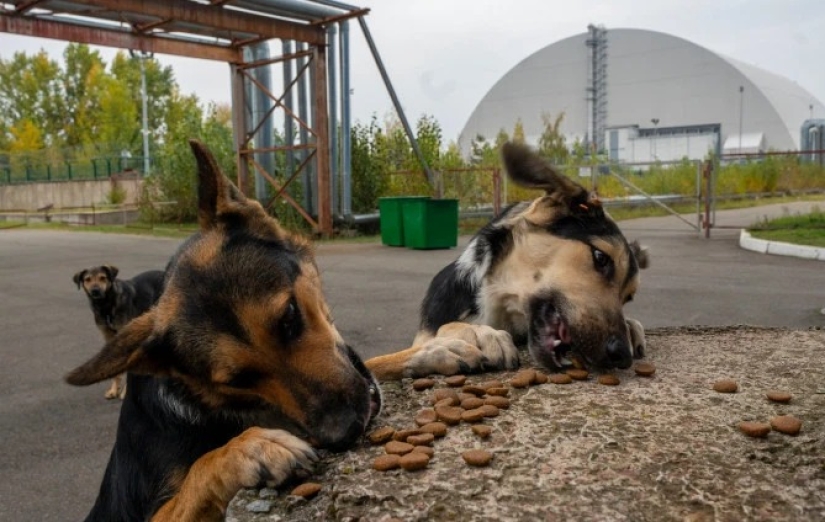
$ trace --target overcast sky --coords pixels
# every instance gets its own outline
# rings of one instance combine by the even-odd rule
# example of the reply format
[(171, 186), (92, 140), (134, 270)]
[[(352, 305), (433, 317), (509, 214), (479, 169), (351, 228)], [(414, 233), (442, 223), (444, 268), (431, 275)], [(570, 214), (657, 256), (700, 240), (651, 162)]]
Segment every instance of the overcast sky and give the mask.
[[(821, 0), (604, 0), (390, 0), (347, 2), (372, 8), (367, 21), (408, 117), (415, 119), (426, 112), (441, 122), (446, 139), (455, 139), (477, 103), (500, 77), (530, 54), (561, 39), (584, 32), (589, 22), (612, 28), (631, 28), (655, 30), (682, 37), (709, 49), (780, 74), (798, 83), (821, 101), (825, 101), (825, 1)], [(391, 109), (391, 103), (357, 25), (352, 25), (353, 118), (366, 122), (374, 113), (383, 118)], [(172, 65), (182, 90), (196, 94), (205, 101), (229, 102), (229, 76), (226, 64), (159, 55), (161, 62)], [(42, 47), (57, 58), (65, 46), (62, 42), (0, 33), (0, 56), (7, 58), (15, 51), (35, 52)], [(107, 61), (115, 53), (111, 49), (100, 48)]]

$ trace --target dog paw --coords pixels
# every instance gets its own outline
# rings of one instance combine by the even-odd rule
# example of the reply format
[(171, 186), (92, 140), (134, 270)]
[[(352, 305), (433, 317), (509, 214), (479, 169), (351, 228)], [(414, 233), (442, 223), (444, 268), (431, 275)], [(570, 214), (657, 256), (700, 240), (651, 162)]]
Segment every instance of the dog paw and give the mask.
[(245, 488), (253, 488), (265, 481), (271, 481), (277, 484), (281, 483), (297, 470), (301, 469), (309, 471), (317, 458), (313, 449), (304, 441), (282, 430), (253, 427), (248, 429), (225, 445), (227, 458), (232, 462), (228, 468), (232, 469), (239, 486)]
[(104, 397), (109, 400), (118, 398), (118, 396), (119, 396), (117, 387), (112, 386), (114, 387), (111, 387), (105, 392)]
[(626, 321), (630, 343), (633, 349), (634, 358), (643, 358), (645, 354), (646, 342), (644, 328), (640, 322), (634, 319), (627, 318)]
[(504, 331), (494, 329), (487, 326), (452, 323), (441, 328), (434, 338), (424, 343), (407, 364), (406, 372), (407, 376), (416, 377), (432, 374), (451, 375), (459, 373), (473, 373), (489, 370), (514, 369), (519, 365), (518, 352), (510, 335)]

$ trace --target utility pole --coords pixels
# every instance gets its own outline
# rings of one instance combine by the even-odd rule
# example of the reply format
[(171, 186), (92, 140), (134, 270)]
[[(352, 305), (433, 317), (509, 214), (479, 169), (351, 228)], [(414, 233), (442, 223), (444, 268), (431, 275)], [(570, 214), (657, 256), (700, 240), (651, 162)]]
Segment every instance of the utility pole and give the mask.
[(739, 89), (740, 97), (740, 103), (739, 126), (739, 151), (738, 149), (739, 154), (742, 154), (742, 144), (743, 122), (743, 106), (744, 90), (744, 86), (740, 85)]
[(652, 143), (652, 160), (655, 161), (657, 160), (657, 148), (658, 126), (660, 119), (658, 118), (651, 118), (651, 122), (654, 126), (654, 133)]
[(143, 172), (144, 176), (148, 175), (150, 171), (149, 142), (148, 117), (148, 97), (146, 79), (145, 60), (153, 58), (153, 53), (143, 52), (136, 52), (130, 49), (130, 54), (133, 58), (137, 58), (140, 64), (141, 80), (142, 116), (143, 159), (144, 167)]

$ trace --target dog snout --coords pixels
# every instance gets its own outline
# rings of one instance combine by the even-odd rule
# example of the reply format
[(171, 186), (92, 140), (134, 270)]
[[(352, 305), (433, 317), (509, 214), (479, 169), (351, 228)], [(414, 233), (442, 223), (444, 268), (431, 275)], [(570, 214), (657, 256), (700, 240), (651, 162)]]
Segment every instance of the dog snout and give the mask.
[(623, 369), (629, 368), (632, 364), (633, 360), (632, 352), (626, 339), (618, 336), (611, 336), (608, 340), (606, 346), (606, 366), (611, 368), (616, 367)]
[(89, 292), (89, 295), (93, 298), (99, 298), (103, 296), (103, 290), (99, 287), (92, 287)]

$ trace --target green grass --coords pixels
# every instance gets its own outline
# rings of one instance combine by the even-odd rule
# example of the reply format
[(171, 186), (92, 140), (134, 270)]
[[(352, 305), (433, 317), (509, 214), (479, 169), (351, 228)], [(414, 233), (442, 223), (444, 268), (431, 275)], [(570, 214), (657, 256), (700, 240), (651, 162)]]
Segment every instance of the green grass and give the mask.
[(789, 216), (785, 216), (772, 220), (760, 223), (749, 230), (751, 235), (760, 239), (820, 247), (825, 247), (825, 212), (816, 211), (809, 214)]

